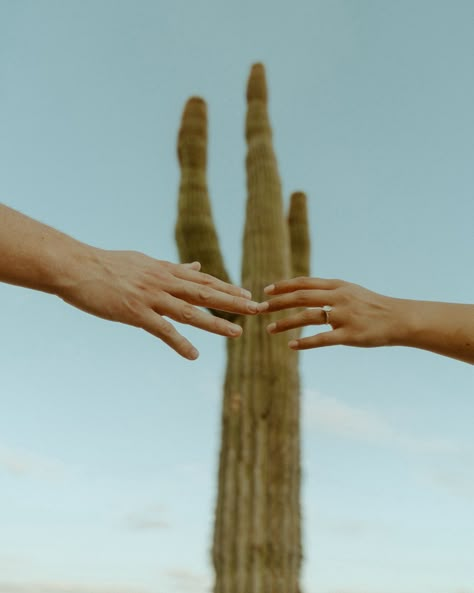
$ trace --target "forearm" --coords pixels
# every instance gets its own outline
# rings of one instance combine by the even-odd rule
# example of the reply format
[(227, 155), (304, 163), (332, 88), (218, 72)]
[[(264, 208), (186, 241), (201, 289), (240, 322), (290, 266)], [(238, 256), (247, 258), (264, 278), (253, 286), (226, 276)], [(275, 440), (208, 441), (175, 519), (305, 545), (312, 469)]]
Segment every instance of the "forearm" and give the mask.
[(398, 329), (392, 344), (418, 348), (427, 350), (466, 362), (474, 364), (474, 305), (410, 300), (394, 299)]
[(160, 339), (186, 358), (194, 360), (199, 354), (190, 342), (164, 317), (227, 337), (238, 337), (242, 331), (241, 326), (203, 312), (198, 308), (204, 306), (240, 315), (258, 313), (258, 303), (252, 302), (247, 291), (200, 272), (200, 263), (176, 264), (154, 259), (141, 253), (132, 251), (109, 251), (88, 246), (66, 235), (0, 204), (0, 281), (55, 294), (71, 305), (96, 316), (142, 328)]
[(70, 281), (81, 262), (92, 256), (93, 248), (86, 245), (48, 226), (34, 220), (12, 209), (0, 204), (0, 281), (55, 294), (59, 294)]

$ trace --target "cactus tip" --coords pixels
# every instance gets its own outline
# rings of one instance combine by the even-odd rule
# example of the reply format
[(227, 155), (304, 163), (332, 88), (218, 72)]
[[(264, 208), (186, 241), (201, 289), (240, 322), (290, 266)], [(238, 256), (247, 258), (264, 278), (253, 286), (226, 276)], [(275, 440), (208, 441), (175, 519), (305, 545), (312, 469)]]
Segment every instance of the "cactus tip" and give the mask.
[(247, 93), (247, 100), (260, 100), (266, 102), (267, 100), (267, 88), (265, 74), (265, 69), (263, 63), (256, 63), (252, 66), (248, 82)]
[(200, 97), (194, 96), (188, 99), (184, 109), (183, 118), (192, 117), (207, 117), (207, 108), (205, 100)]
[(178, 157), (179, 161), (182, 165), (186, 162), (205, 167), (206, 155), (205, 145), (207, 140), (207, 109), (206, 102), (200, 97), (193, 96), (187, 100), (183, 111), (180, 129), (178, 136)]
[(302, 205), (306, 203), (306, 198), (307, 200), (306, 194), (302, 191), (296, 191), (292, 193), (291, 197), (291, 201), (298, 205), (300, 204)]
[(307, 216), (307, 197), (305, 193), (301, 191), (297, 191), (292, 193), (290, 198), (289, 219), (290, 221), (295, 220), (304, 220)]

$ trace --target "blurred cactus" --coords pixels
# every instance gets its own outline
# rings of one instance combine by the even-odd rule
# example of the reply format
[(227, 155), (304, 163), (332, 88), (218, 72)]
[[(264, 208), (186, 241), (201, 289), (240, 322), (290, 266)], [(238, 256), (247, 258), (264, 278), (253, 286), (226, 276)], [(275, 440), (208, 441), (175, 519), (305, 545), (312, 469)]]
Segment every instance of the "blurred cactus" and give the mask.
[[(300, 492), (300, 403), (298, 365), (298, 354), (287, 347), (288, 340), (298, 333), (269, 336), (264, 328), (281, 314), (251, 317), (230, 315), (212, 311), (242, 325), (244, 330), (241, 339), (227, 341), (228, 361), (224, 390), (217, 504), (212, 555), (215, 571), (214, 593), (299, 593), (299, 577), (302, 558)], [(284, 217), (281, 185), (273, 146), (267, 106), (267, 90), (263, 65), (252, 66), (247, 89), (246, 139), (248, 148), (246, 162), (248, 192), (241, 285), (252, 291), (254, 300), (264, 300), (263, 288), (274, 280), (309, 274), (309, 241), (305, 195), (299, 192), (292, 195), (288, 220)], [(200, 260), (204, 271), (229, 282), (212, 217), (206, 178), (207, 131), (206, 108), (203, 99), (191, 98), (185, 106), (179, 134), (178, 149), (181, 176), (176, 237), (182, 262)]]

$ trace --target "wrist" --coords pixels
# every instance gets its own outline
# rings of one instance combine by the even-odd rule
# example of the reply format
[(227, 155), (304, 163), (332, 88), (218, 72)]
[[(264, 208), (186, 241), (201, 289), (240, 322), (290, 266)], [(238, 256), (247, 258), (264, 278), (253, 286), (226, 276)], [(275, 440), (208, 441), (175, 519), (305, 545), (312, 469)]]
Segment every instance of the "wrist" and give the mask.
[(99, 250), (91, 246), (72, 239), (68, 238), (68, 244), (55, 249), (52, 246), (53, 251), (50, 256), (50, 271), (49, 275), (50, 285), (50, 292), (55, 294), (61, 298), (70, 295), (75, 286), (89, 274), (88, 270), (97, 265), (99, 258)]
[(393, 315), (393, 319), (390, 345), (395, 346), (411, 346), (422, 328), (422, 320), (417, 305), (417, 301), (406, 299), (390, 298)]

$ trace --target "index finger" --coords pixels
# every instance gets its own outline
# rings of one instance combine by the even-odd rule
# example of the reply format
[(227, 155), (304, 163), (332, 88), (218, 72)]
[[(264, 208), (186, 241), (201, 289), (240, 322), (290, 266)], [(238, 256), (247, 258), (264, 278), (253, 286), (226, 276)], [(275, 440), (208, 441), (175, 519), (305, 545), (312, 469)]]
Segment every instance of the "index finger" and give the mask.
[(297, 277), (292, 279), (279, 281), (264, 288), (264, 292), (269, 295), (280, 294), (297, 291), (298, 290), (309, 290), (313, 289), (322, 290), (331, 290), (337, 288), (343, 284), (342, 281), (334, 279), (327, 279), (307, 277)]
[(184, 280), (173, 292), (174, 295), (191, 304), (238, 314), (256, 314), (258, 311), (258, 303), (234, 294), (221, 291), (212, 287)]
[(247, 290), (221, 280), (209, 274), (190, 269), (189, 267), (186, 268), (180, 267), (174, 271), (174, 275), (178, 278), (199, 284), (204, 286), (208, 286), (214, 289), (227, 294), (244, 298), (249, 299), (251, 298), (251, 293)]
[(285, 309), (306, 307), (304, 308), (321, 307), (325, 305), (331, 304), (331, 299), (327, 290), (296, 290), (296, 291), (274, 297), (259, 305), (259, 312), (266, 313), (277, 311)]

